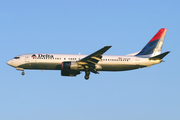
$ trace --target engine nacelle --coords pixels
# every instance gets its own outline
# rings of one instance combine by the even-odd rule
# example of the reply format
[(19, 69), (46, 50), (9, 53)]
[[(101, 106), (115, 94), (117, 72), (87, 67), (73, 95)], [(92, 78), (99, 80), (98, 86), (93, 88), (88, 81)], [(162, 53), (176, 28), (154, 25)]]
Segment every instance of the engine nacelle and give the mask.
[(75, 62), (62, 62), (62, 70), (79, 70), (77, 69), (81, 66), (79, 65)]
[(61, 70), (61, 76), (75, 76), (81, 73), (80, 72), (79, 70), (78, 70)]

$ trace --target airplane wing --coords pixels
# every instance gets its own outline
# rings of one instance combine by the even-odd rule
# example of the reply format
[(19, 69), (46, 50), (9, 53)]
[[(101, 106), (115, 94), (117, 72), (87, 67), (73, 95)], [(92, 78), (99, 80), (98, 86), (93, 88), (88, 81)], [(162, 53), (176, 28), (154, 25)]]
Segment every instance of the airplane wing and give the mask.
[(87, 69), (92, 68), (89, 70), (94, 73), (98, 73), (95, 69), (91, 69), (94, 68), (95, 68), (95, 64), (97, 64), (100, 60), (101, 62), (102, 54), (103, 54), (110, 48), (113, 46), (106, 46), (97, 51), (93, 53), (78, 61), (77, 62), (78, 64), (83, 65), (84, 65), (85, 69), (87, 68), (89, 68)]
[(84, 58), (76, 62), (78, 62), (78, 64), (96, 64), (101, 60), (102, 56), (102, 54), (106, 52), (110, 47), (113, 47), (111, 46), (106, 46), (97, 51), (93, 53), (88, 56), (87, 56)]

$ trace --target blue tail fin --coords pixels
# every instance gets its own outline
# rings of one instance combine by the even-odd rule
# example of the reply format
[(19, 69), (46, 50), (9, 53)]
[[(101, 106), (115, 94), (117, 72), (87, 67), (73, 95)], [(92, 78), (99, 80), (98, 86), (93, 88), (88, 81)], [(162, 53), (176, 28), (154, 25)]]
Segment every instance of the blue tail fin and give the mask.
[(136, 56), (145, 56), (152, 57), (160, 54), (161, 52), (162, 47), (166, 33), (167, 29), (165, 28), (161, 28), (156, 34), (147, 44)]

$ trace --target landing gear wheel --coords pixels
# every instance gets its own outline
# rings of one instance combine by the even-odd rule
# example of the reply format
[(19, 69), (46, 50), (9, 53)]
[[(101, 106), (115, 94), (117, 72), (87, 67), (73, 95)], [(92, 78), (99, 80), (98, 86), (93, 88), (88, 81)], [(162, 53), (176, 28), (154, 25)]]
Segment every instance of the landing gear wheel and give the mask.
[(23, 70), (22, 75), (25, 75), (24, 71)]
[(85, 75), (85, 79), (88, 80), (89, 78), (89, 76), (87, 75)]
[(91, 74), (89, 73), (91, 72), (87, 71), (84, 73), (88, 76)]

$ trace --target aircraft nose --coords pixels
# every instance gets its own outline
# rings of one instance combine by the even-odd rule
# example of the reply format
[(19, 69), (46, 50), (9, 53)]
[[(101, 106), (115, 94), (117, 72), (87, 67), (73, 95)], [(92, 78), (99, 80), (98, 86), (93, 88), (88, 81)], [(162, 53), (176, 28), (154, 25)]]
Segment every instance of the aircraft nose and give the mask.
[(7, 64), (11, 66), (12, 66), (13, 61), (12, 60), (8, 60), (10, 61), (7, 61)]
[(10, 65), (10, 61), (7, 61), (7, 64)]

